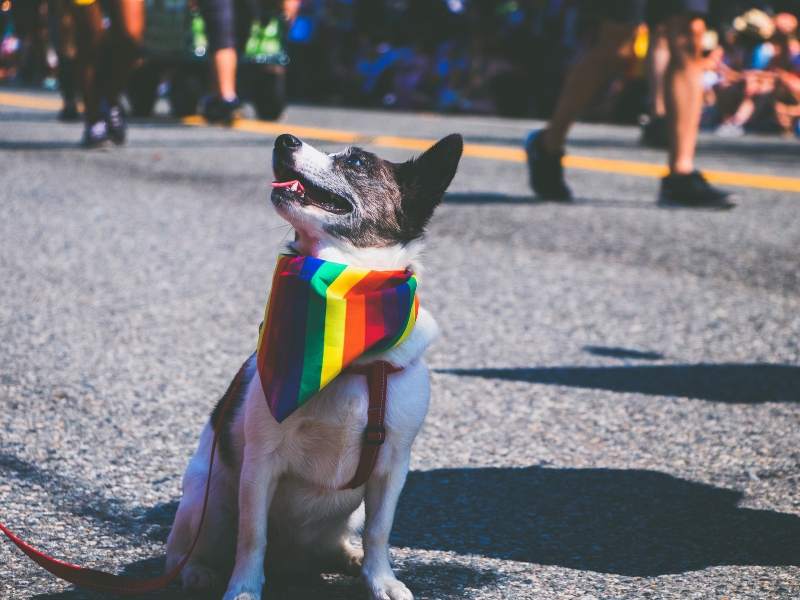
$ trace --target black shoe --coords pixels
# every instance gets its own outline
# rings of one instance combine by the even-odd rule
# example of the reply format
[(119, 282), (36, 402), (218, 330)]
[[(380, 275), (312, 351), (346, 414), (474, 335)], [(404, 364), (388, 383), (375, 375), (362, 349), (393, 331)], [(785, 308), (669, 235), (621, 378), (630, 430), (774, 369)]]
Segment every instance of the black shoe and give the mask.
[(551, 154), (543, 149), (541, 137), (543, 130), (535, 130), (528, 136), (525, 146), (529, 171), (530, 186), (537, 196), (546, 200), (568, 202), (572, 200), (572, 194), (565, 182), (562, 163), (563, 153)]
[(107, 125), (104, 119), (91, 124), (87, 124), (85, 127), (81, 143), (82, 146), (87, 149), (91, 149), (107, 147), (111, 142), (109, 137)]
[(80, 120), (80, 114), (74, 102), (65, 102), (62, 108), (59, 112), (57, 117), (59, 121), (66, 122), (75, 122)]
[(697, 208), (730, 209), (736, 205), (729, 200), (730, 192), (716, 188), (709, 184), (698, 170), (688, 174), (671, 174), (662, 178), (659, 199), (659, 204), (666, 206)]
[(210, 123), (220, 123), (228, 125), (232, 123), (236, 116), (236, 111), (240, 108), (241, 104), (238, 98), (231, 100), (225, 100), (218, 96), (207, 97), (203, 103), (202, 110), (203, 117)]
[(121, 145), (125, 143), (127, 131), (127, 123), (125, 114), (122, 108), (118, 105), (114, 105), (109, 108), (106, 117), (106, 121), (108, 136), (114, 144)]
[(643, 146), (660, 149), (667, 149), (669, 146), (669, 136), (667, 126), (667, 121), (666, 117), (660, 116), (648, 118), (642, 125), (640, 142)]

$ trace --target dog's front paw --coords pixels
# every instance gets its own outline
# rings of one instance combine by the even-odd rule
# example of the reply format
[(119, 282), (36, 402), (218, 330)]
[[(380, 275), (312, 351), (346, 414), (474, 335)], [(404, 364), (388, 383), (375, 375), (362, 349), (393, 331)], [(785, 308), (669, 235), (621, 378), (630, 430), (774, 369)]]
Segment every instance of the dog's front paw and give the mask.
[(401, 582), (392, 576), (387, 577), (375, 578), (367, 578), (366, 581), (370, 600), (413, 600), (413, 595), (407, 587)]
[(261, 600), (261, 591), (254, 589), (251, 587), (246, 588), (246, 587), (239, 585), (230, 585), (223, 598), (223, 600)]

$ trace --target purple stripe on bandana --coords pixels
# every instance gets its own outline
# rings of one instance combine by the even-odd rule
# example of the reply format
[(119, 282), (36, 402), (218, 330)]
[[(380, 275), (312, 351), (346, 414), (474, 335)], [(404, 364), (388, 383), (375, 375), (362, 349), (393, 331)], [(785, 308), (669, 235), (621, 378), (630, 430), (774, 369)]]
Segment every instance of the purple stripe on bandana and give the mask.
[(381, 345), (400, 328), (402, 317), (399, 313), (400, 306), (402, 306), (401, 302), (401, 298), (399, 294), (399, 289), (406, 286), (402, 285), (398, 288), (390, 289), (383, 291), (383, 300), (382, 304), (383, 312), (383, 317), (385, 325), (385, 333), (384, 337), (380, 342)]
[(286, 307), (280, 327), (285, 327), (293, 335), (281, 337), (286, 346), (278, 350), (279, 372), (285, 374), (277, 384), (275, 396), (269, 400), (277, 419), (282, 420), (297, 408), (296, 402), (303, 373), (307, 316), (310, 292), (310, 288), (307, 282), (311, 280), (324, 261), (307, 259), (303, 263), (297, 279), (291, 278), (286, 282), (288, 295), (292, 300)]

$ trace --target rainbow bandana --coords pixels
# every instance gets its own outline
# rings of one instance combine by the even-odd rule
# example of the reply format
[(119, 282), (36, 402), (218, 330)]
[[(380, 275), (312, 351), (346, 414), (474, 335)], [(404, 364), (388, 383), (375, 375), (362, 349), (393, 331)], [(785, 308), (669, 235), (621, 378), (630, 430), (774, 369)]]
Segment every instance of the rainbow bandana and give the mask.
[(381, 352), (396, 346), (409, 335), (416, 321), (418, 309), (418, 299), (415, 295), (417, 283), (415, 275), (409, 270), (378, 271), (352, 267), (308, 256), (281, 255), (277, 263), (257, 349), (257, 365), (264, 393), (271, 412), (279, 423), (324, 387), (356, 359), (367, 352)]

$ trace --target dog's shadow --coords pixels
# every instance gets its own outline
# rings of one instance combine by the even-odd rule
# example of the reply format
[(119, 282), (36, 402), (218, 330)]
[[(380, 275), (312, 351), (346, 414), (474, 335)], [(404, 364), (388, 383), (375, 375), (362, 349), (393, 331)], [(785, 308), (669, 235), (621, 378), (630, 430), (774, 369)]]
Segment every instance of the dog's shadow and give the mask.
[(790, 514), (737, 507), (743, 495), (737, 491), (691, 482), (655, 471), (604, 469), (558, 469), (530, 467), (504, 468), (446, 469), (410, 473), (397, 514), (393, 538), (393, 545), (477, 555), (494, 558), (632, 576), (656, 576), (726, 565), (800, 565), (800, 518)]
[[(531, 467), (513, 468), (444, 469), (410, 472), (397, 513), (392, 540), (395, 547), (453, 552), (459, 554), (631, 576), (648, 577), (729, 565), (779, 566), (800, 565), (800, 517), (772, 511), (738, 507), (743, 495), (738, 491), (692, 482), (654, 471), (607, 469), (564, 469)], [(500, 586), (504, 576), (487, 568), (412, 556), (400, 563), (399, 574), (419, 598), (455, 599), (463, 597), (464, 590)], [(265, 600), (328, 598), (334, 600), (354, 600), (366, 597), (358, 580), (340, 576), (328, 576), (271, 587), (265, 594)], [(165, 538), (177, 505), (172, 502), (146, 510), (142, 519), (156, 538)], [(124, 573), (138, 578), (160, 574), (163, 557), (128, 564)], [(72, 589), (62, 593), (35, 596), (39, 600), (93, 600), (102, 597)], [(183, 597), (175, 586), (163, 593), (146, 597), (154, 600)]]

